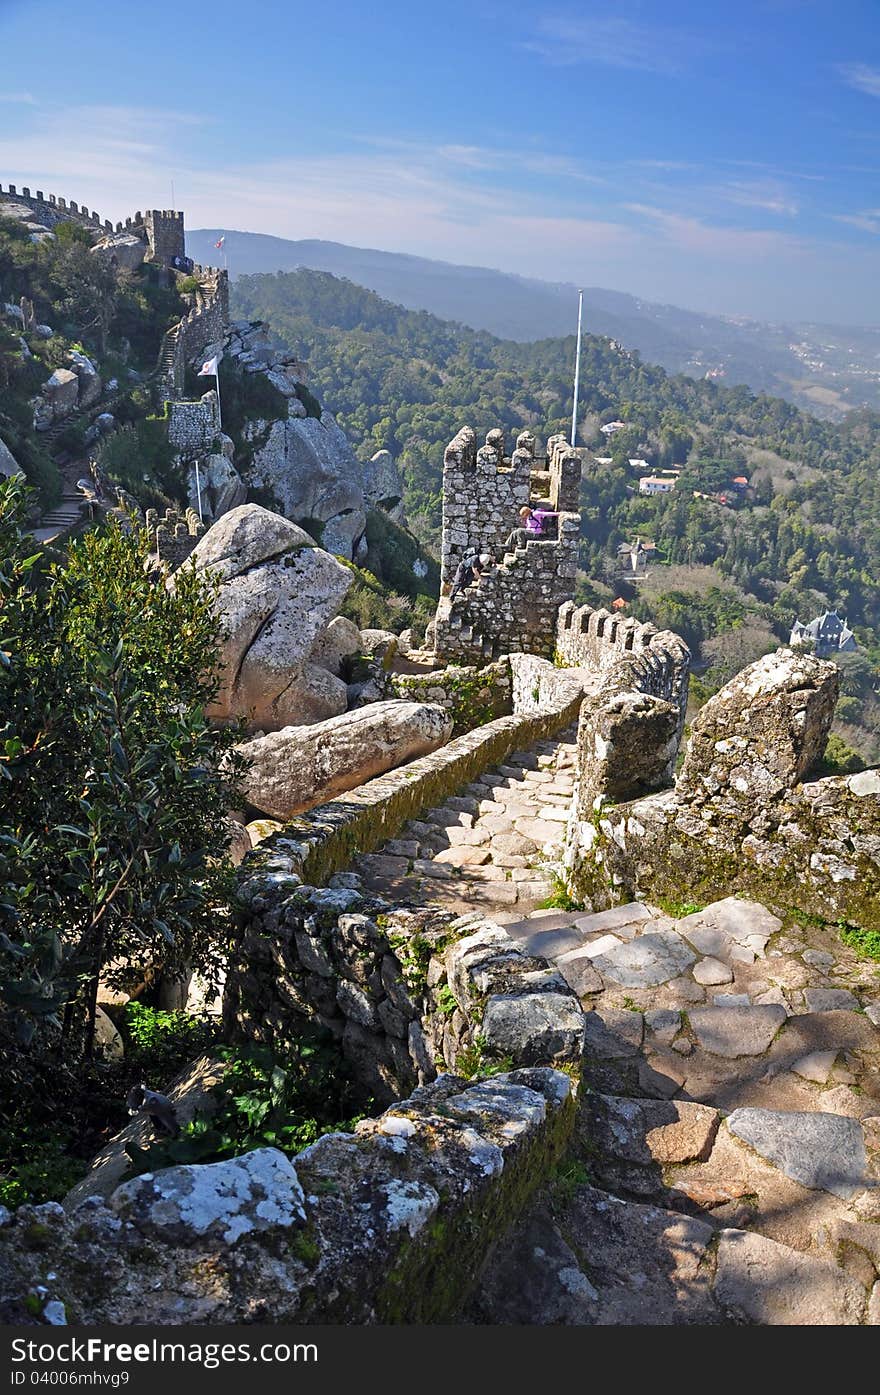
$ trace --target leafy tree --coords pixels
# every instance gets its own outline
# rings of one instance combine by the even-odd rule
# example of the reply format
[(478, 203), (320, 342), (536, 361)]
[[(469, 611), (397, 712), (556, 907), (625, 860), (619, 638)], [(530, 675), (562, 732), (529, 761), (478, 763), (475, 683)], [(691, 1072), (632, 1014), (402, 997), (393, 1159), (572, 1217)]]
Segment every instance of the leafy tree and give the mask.
[(130, 963), (194, 963), (209, 973), (219, 965), (226, 884), (227, 811), (234, 803), (241, 761), (233, 752), (236, 732), (212, 730), (202, 712), (215, 687), (217, 626), (210, 589), (194, 571), (181, 571), (173, 589), (152, 584), (142, 567), (146, 540), (114, 523), (101, 533), (89, 533), (42, 576), (21, 532), (24, 498), (16, 483), (0, 485), (2, 665), (0, 669), (0, 709), (7, 715), (0, 737), (0, 1001), (7, 1007), (0, 1028), (29, 1042), (41, 1023), (61, 1030), (64, 1051), (92, 1053), (98, 982)]

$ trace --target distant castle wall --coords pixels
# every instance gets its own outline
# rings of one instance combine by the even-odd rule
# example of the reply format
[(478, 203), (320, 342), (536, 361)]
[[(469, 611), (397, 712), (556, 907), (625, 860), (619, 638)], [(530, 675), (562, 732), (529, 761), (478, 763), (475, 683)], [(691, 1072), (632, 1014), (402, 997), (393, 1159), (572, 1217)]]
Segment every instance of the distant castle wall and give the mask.
[[(51, 193), (47, 195), (38, 189), (32, 193), (29, 186), (18, 187), (11, 183), (4, 187), (0, 182), (0, 198), (31, 206), (40, 221), (50, 228), (61, 222), (75, 222), (98, 234), (109, 235), (113, 233), (128, 232), (149, 240), (144, 214), (140, 211), (122, 221), (114, 222), (108, 219), (102, 219), (99, 214), (74, 200)], [(182, 220), (183, 214), (176, 215)]]
[(205, 527), (191, 507), (184, 512), (174, 509), (167, 509), (164, 517), (160, 517), (155, 509), (147, 509), (144, 522), (150, 535), (153, 561), (157, 564), (165, 564), (172, 569), (182, 564), (194, 549)]
[(169, 404), (169, 422), (168, 437), (170, 445), (180, 453), (204, 455), (209, 453), (220, 430), (220, 416), (216, 391), (212, 390), (203, 395), (200, 400), (173, 402)]
[(165, 334), (159, 356), (159, 370), (162, 392), (167, 400), (181, 395), (184, 388), (187, 364), (201, 354), (206, 347), (223, 339), (229, 319), (228, 271), (194, 264), (192, 273), (200, 281), (195, 293), (197, 303), (184, 317)]

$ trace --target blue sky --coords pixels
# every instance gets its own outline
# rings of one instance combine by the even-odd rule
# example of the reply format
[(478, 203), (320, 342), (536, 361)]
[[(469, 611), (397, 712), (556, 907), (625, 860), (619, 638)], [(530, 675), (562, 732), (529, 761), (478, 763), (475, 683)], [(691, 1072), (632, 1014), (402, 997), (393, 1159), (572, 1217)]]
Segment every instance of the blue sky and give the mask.
[(880, 0), (739, 0), (736, 5), (654, 0), (549, 5), (475, 0), (300, 3), (296, 0), (218, 0), (198, 6), (155, 0), (147, 6), (87, 0), (0, 0), (0, 180), (52, 189), (115, 219), (140, 207), (170, 205), (171, 187), (190, 227), (218, 225), (296, 238), (318, 237), (629, 291), (649, 299), (732, 315), (880, 323)]

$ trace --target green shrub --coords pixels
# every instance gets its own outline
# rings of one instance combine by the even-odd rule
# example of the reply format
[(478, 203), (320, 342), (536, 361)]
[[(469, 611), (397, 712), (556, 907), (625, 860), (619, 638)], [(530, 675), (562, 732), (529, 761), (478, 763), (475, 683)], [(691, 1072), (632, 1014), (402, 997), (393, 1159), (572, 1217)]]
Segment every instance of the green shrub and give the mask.
[(351, 1128), (361, 1115), (351, 1115), (356, 1100), (349, 1072), (330, 1034), (316, 1028), (306, 1031), (281, 1054), (258, 1046), (226, 1048), (218, 1054), (229, 1064), (223, 1079), (213, 1092), (219, 1108), (208, 1117), (198, 1118), (185, 1125), (178, 1138), (156, 1140), (145, 1149), (133, 1144), (126, 1145), (134, 1174), (176, 1164), (222, 1160), (259, 1147), (272, 1146), (292, 1155), (315, 1141), (322, 1133)]
[(181, 1063), (194, 1058), (215, 1046), (219, 1037), (219, 1022), (213, 1017), (181, 1011), (162, 1011), (133, 1000), (127, 1004), (120, 1027), (125, 1041), (125, 1057), (128, 1067), (136, 1073), (139, 1069), (146, 1081), (164, 1084), (179, 1068)]

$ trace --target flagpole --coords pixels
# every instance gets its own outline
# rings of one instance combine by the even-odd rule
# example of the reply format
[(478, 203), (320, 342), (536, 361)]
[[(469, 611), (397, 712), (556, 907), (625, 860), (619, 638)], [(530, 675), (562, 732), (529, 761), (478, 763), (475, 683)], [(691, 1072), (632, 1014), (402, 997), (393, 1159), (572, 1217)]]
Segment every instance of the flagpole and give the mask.
[(195, 474), (197, 494), (197, 500), (199, 519), (203, 523), (203, 517), (200, 484), (200, 477), (198, 457), (195, 457)]
[(218, 430), (222, 432), (222, 421), (220, 396), (219, 377), (219, 360), (217, 366), (217, 370), (215, 374), (215, 379), (217, 399), (217, 404)]
[(576, 442), (577, 416), (579, 386), (582, 328), (583, 290), (579, 290), (579, 299), (576, 356), (571, 434), (571, 446), (575, 448)]

